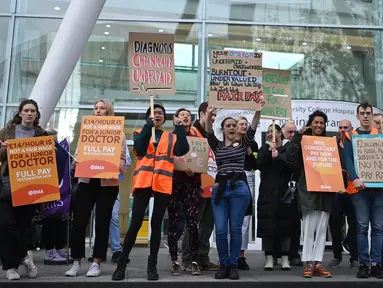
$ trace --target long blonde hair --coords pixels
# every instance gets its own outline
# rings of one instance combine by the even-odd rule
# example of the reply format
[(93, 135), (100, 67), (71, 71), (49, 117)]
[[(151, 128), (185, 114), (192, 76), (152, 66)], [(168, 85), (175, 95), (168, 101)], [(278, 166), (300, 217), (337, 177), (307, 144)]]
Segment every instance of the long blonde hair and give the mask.
[(97, 103), (102, 102), (104, 104), (107, 111), (107, 116), (114, 116), (114, 106), (111, 101), (110, 101), (107, 99), (101, 99), (97, 100), (94, 104), (94, 108), (95, 107)]
[(375, 114), (373, 117), (373, 121), (375, 122), (378, 127), (377, 128), (379, 129), (383, 129), (383, 114)]

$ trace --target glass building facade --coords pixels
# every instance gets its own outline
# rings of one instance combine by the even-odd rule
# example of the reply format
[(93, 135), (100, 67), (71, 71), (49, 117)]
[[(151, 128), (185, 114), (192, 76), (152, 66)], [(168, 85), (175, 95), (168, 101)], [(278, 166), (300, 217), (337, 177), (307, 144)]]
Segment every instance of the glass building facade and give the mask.
[[(263, 52), (263, 67), (291, 70), (292, 99), (331, 100), (354, 102), (366, 100), (378, 108), (383, 109), (383, 0), (142, 0), (138, 1), (122, 0), (107, 0), (105, 6), (49, 123), (49, 127), (57, 129), (61, 137), (70, 136), (76, 144), (81, 116), (91, 114), (92, 105), (96, 99), (107, 98), (114, 102), (117, 114), (125, 116), (125, 130), (128, 140), (132, 140), (132, 131), (144, 123), (143, 115), (149, 105), (149, 98), (129, 94), (128, 52), (129, 32), (175, 33), (176, 96), (162, 96), (156, 100), (166, 107), (168, 115), (167, 127), (172, 127), (172, 114), (180, 107), (188, 108), (196, 115), (199, 104), (207, 99), (209, 62), (209, 52), (213, 49), (240, 49)], [(9, 120), (21, 101), (28, 98), (30, 94), (71, 0), (0, 0), (0, 121), (2, 125)], [(123, 190), (130, 191), (133, 167), (127, 173)], [(122, 217), (128, 217), (128, 208), (122, 205)]]

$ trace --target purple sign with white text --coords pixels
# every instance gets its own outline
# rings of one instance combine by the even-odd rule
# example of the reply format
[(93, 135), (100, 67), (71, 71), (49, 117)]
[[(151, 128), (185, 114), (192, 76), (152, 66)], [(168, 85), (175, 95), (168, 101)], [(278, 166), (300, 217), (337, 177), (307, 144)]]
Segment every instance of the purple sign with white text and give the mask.
[(70, 211), (71, 193), (70, 163), (69, 150), (70, 152), (70, 143), (68, 137), (59, 143), (61, 147), (57, 147), (56, 152), (56, 157), (58, 165), (59, 176), (61, 173), (62, 177), (59, 185), (61, 198), (60, 200), (50, 202), (42, 204), (38, 210), (34, 218), (34, 222), (40, 221), (44, 218), (49, 217), (55, 217), (63, 219), (68, 219)]

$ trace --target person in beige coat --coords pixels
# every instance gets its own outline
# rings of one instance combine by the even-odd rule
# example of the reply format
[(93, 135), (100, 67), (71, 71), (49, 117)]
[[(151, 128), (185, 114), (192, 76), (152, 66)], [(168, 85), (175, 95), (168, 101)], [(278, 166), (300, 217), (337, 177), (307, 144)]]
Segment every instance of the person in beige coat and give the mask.
[[(73, 206), (73, 220), (71, 240), (71, 256), (74, 260), (73, 265), (65, 274), (64, 276), (75, 277), (79, 274), (81, 267), (81, 259), (85, 257), (85, 235), (87, 226), (93, 209), (97, 205), (95, 221), (95, 243), (93, 249), (93, 261), (86, 275), (88, 277), (98, 277), (101, 273), (100, 266), (101, 260), (105, 258), (108, 249), (109, 229), (112, 214), (113, 206), (117, 198), (119, 191), (119, 187), (118, 178), (114, 179), (98, 179), (94, 178), (90, 179), (82, 178), (78, 178), (79, 186)], [(107, 100), (97, 100), (94, 105), (93, 114), (96, 116), (114, 116), (114, 106)], [(120, 173), (125, 173), (126, 169), (126, 139), (123, 135), (123, 140), (120, 161)]]

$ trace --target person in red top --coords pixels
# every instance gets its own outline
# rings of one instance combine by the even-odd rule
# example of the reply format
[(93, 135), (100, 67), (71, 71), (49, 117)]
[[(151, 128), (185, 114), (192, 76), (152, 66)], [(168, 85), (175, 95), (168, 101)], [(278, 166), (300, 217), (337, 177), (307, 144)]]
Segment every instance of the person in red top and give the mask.
[[(168, 240), (169, 250), (172, 262), (172, 268), (171, 273), (173, 276), (177, 276), (181, 275), (181, 266), (177, 258), (178, 250), (177, 244), (178, 240), (178, 229), (181, 209), (184, 210), (186, 218), (186, 224), (189, 236), (189, 246), (192, 253), (191, 274), (194, 275), (201, 275), (200, 269), (197, 263), (198, 250), (199, 246), (198, 223), (198, 208), (201, 197), (201, 173), (194, 173), (191, 169), (187, 169), (184, 171), (179, 171), (175, 170), (173, 176), (173, 192), (168, 205), (169, 225)], [(182, 122), (187, 136), (192, 137), (198, 137), (198, 135), (194, 135), (191, 131), (192, 120), (190, 111), (184, 108), (180, 108), (175, 114), (175, 117), (180, 119)]]

